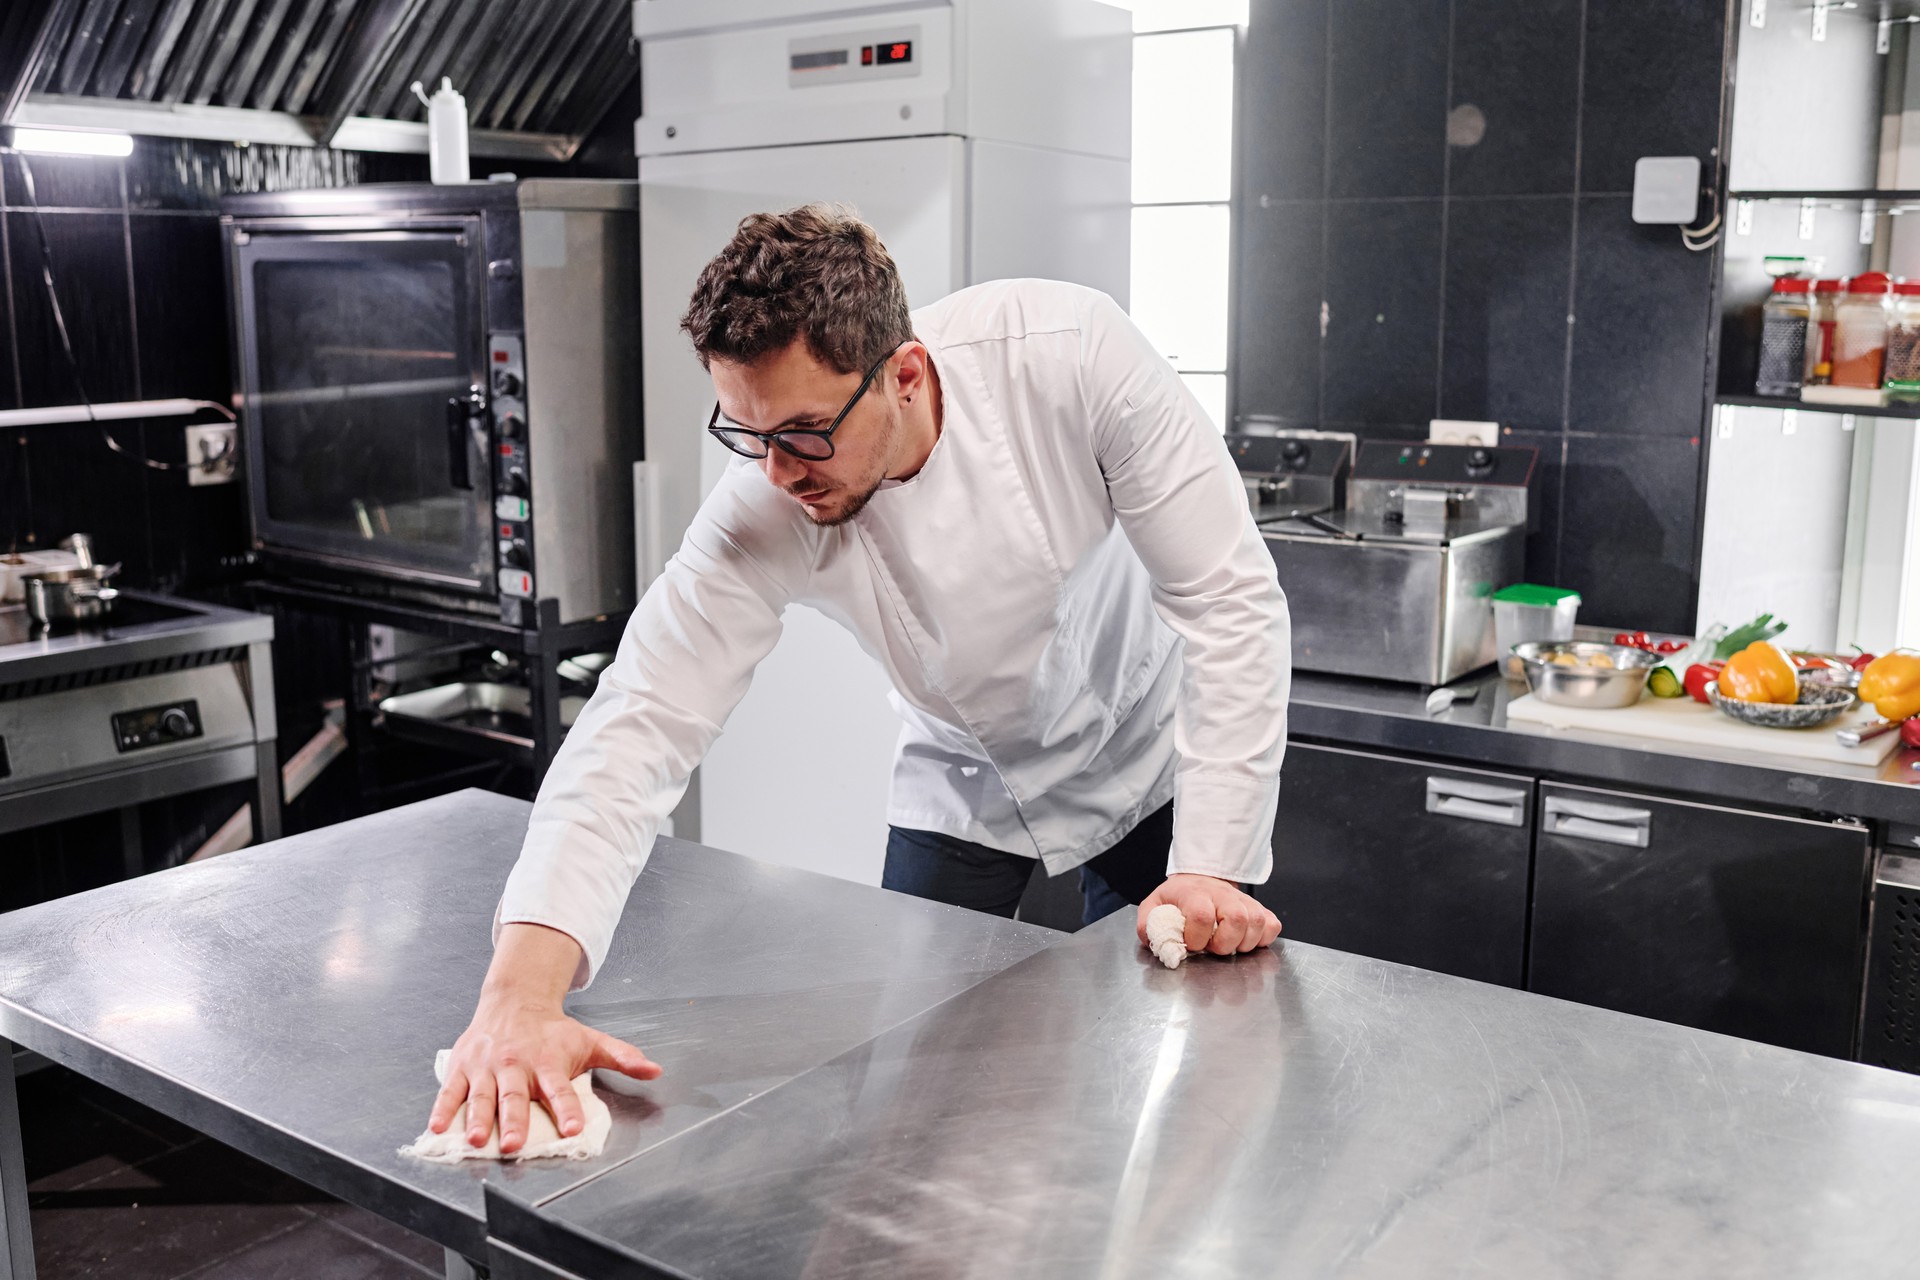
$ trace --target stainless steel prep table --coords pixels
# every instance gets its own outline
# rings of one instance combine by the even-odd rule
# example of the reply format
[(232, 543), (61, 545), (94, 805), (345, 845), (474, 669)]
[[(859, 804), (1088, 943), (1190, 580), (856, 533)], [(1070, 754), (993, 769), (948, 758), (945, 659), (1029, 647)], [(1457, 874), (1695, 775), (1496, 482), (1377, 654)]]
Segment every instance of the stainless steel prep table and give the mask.
[(431, 1061), (464, 1027), (490, 954), (489, 927), (497, 896), (522, 840), (530, 805), (470, 790), (0, 916), (0, 1279), (32, 1276), (9, 1039), (476, 1260), (484, 1250), (482, 1182), (496, 1178), (539, 1203), (852, 1047), (1044, 947), (1057, 933), (664, 838), (635, 888), (604, 971), (573, 1005), (587, 1022), (641, 1044), (668, 1072), (634, 1096), (609, 1096), (616, 1123), (605, 1154), (595, 1161), (447, 1167), (400, 1156), (396, 1149), (421, 1131), (436, 1090)]
[(530, 1277), (1126, 1277), (1339, 1276), (1343, 1277), (1912, 1276), (1920, 1245), (1920, 1078), (1662, 1024), (1285, 941), (1267, 951), (1165, 971), (1134, 943), (1125, 913), (1058, 944), (803, 1076), (534, 1211), (503, 1181), (488, 1186), (496, 1280)]

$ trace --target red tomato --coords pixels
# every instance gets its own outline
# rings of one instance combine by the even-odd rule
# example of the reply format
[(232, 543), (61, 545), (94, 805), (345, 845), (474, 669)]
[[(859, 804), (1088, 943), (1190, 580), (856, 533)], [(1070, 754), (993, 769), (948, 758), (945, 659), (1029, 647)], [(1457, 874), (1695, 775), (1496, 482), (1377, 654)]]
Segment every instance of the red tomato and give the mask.
[(1687, 693), (1697, 702), (1707, 704), (1706, 684), (1716, 681), (1722, 664), (1717, 663), (1707, 664), (1697, 663), (1690, 665), (1683, 678), (1683, 684)]
[(1900, 737), (1903, 743), (1911, 747), (1920, 748), (1920, 717), (1909, 719), (1902, 724), (1900, 731)]

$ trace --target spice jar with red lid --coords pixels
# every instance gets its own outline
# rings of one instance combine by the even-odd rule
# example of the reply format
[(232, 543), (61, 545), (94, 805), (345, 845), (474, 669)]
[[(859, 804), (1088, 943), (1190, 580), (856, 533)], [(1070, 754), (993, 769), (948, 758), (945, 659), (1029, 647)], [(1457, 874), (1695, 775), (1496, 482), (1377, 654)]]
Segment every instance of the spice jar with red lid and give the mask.
[(1878, 390), (1881, 386), (1891, 308), (1891, 277), (1882, 272), (1868, 272), (1852, 278), (1836, 308), (1835, 317), (1832, 385), (1860, 390)]
[(1884, 385), (1889, 399), (1904, 401), (1920, 400), (1920, 278), (1895, 281), (1884, 371)]
[(1813, 286), (1810, 318), (1806, 346), (1806, 369), (1803, 381), (1805, 386), (1825, 386), (1831, 381), (1836, 310), (1846, 282), (1840, 279), (1820, 279)]

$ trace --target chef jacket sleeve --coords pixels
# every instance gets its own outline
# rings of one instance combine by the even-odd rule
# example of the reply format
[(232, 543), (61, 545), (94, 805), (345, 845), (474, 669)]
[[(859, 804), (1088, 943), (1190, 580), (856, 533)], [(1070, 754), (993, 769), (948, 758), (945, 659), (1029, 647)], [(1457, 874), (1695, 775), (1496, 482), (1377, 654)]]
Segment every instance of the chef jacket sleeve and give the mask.
[(1290, 618), (1273, 562), (1252, 520), (1242, 481), (1219, 432), (1172, 366), (1109, 297), (1088, 291), (1081, 328), (1081, 388), (1097, 458), (1117, 517), (1152, 578), (1153, 601), (1162, 618), (1184, 640), (1184, 666), (1175, 717), (1174, 833), (1167, 870), (1263, 883), (1272, 871), (1271, 843), (1285, 740), (1290, 674)]
[(571, 987), (587, 986), (603, 962), (630, 889), (644, 866), (662, 822), (682, 797), (691, 774), (750, 685), (753, 670), (778, 640), (795, 570), (805, 573), (793, 531), (766, 517), (767, 503), (748, 487), (766, 483), (751, 467), (734, 467), (701, 507), (680, 548), (635, 609), (613, 660), (564, 741), (540, 787), (523, 846), (495, 913), (494, 939), (504, 924), (527, 922), (551, 927), (572, 936), (585, 952)]

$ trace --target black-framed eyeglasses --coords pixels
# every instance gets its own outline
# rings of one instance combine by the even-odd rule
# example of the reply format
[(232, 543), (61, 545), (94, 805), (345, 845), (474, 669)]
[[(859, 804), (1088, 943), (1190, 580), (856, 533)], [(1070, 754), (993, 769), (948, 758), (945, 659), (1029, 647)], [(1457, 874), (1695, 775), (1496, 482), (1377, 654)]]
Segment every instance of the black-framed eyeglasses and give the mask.
[(761, 432), (734, 424), (722, 414), (720, 404), (716, 401), (707, 429), (714, 437), (731, 450), (743, 456), (756, 459), (766, 458), (775, 443), (792, 456), (811, 461), (822, 461), (834, 456), (833, 434), (862, 397), (885, 364), (900, 349), (896, 347), (881, 357), (867, 373), (858, 387), (829, 425), (824, 428), (790, 428), (769, 432)]

